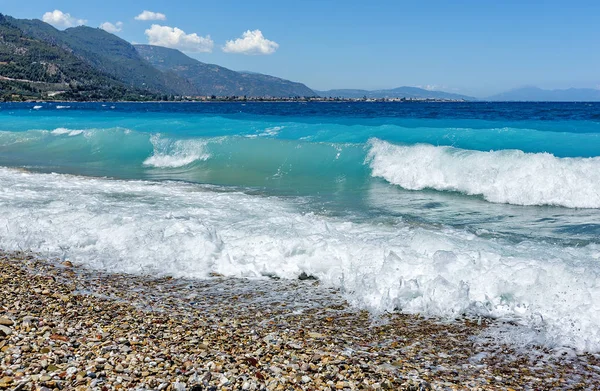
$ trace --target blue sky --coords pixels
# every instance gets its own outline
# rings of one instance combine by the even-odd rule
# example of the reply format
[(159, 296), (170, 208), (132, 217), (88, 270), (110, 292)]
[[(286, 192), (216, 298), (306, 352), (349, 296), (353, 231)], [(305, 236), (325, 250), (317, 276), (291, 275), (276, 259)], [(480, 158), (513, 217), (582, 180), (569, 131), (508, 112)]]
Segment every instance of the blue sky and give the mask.
[[(42, 18), (46, 12), (58, 10), (63, 14), (53, 14), (55, 23), (65, 25), (82, 22), (95, 28), (108, 21), (119, 29), (117, 35), (131, 42), (142, 43), (155, 42), (182, 48), (191, 56), (203, 62), (215, 63), (232, 69), (261, 72), (302, 82), (315, 89), (348, 88), (379, 89), (406, 85), (425, 87), (482, 96), (525, 85), (535, 85), (545, 88), (585, 87), (600, 88), (600, 1), (485, 1), (385, 1), (326, 0), (182, 1), (145, 1), (105, 0), (101, 2), (74, 0), (30, 0), (25, 2), (1, 0), (0, 12), (19, 18)], [(145, 10), (165, 15), (149, 15), (160, 20), (135, 20)]]

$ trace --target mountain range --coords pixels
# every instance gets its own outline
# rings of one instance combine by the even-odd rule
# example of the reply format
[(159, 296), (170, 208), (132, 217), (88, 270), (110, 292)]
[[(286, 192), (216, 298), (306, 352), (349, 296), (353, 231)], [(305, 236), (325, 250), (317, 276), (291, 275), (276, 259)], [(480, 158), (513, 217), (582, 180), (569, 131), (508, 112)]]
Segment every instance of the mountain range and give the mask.
[(155, 99), (168, 95), (188, 96), (209, 95), (223, 96), (276, 97), (315, 96), (314, 92), (303, 84), (261, 74), (238, 72), (219, 66), (200, 62), (189, 57), (177, 50), (147, 45), (134, 45), (101, 29), (82, 26), (71, 28), (61, 31), (40, 20), (17, 19), (0, 14), (0, 95), (9, 96), (15, 94), (33, 98), (44, 97), (47, 92), (61, 93), (61, 98), (82, 100), (97, 99)]
[(194, 95), (239, 96), (271, 96), (275, 97), (316, 96), (315, 92), (303, 84), (290, 81), (271, 76), (256, 73), (238, 72), (216, 65), (203, 63), (189, 57), (177, 50), (158, 46), (144, 45), (134, 45), (140, 56), (157, 69), (167, 73), (172, 73), (189, 82), (194, 90)]
[(355, 99), (366, 98), (376, 99), (383, 98), (402, 98), (425, 99), (436, 99), (459, 100), (472, 101), (477, 99), (469, 96), (434, 90), (428, 90), (416, 87), (411, 87), (405, 86), (392, 89), (376, 90), (346, 89), (339, 89), (324, 91), (315, 91), (319, 96), (326, 97), (335, 97)]

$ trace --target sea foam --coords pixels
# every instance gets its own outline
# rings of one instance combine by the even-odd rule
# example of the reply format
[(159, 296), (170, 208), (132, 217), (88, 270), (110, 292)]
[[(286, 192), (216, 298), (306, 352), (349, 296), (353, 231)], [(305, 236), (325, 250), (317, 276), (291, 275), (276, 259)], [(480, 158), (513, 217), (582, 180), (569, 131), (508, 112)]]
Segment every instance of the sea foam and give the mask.
[(600, 208), (600, 157), (588, 158), (559, 158), (547, 153), (528, 153), (518, 150), (506, 150), (485, 152), (424, 144), (410, 145), (397, 145), (377, 139), (371, 139), (367, 160), (374, 177), (380, 177), (391, 183), (409, 190), (433, 189), (443, 191), (456, 191), (471, 195), (479, 195), (491, 202), (521, 205), (551, 205), (575, 208)]
[(228, 276), (258, 278), (269, 275), (295, 280), (302, 272), (317, 277), (326, 285), (341, 288), (353, 304), (377, 313), (393, 310), (452, 318), (466, 314), (513, 320), (532, 332), (536, 341), (551, 347), (568, 346), (584, 351), (600, 351), (600, 277), (597, 266), (600, 261), (600, 248), (594, 244), (579, 247), (527, 241), (517, 244), (497, 239), (481, 238), (463, 230), (399, 223), (392, 225), (352, 222), (339, 218), (300, 212), (295, 200), (244, 194), (239, 192), (215, 192), (198, 185), (168, 182), (123, 181), (51, 174), (35, 174), (0, 168), (0, 248), (8, 250), (30, 249), (44, 255), (64, 257), (88, 267), (111, 271), (204, 278), (214, 271)]
[(151, 136), (150, 140), (154, 148), (153, 154), (142, 163), (145, 165), (160, 168), (173, 168), (186, 166), (196, 161), (204, 161), (209, 159), (210, 155), (206, 150), (206, 146), (209, 141), (199, 139), (179, 140), (174, 140), (161, 137), (159, 133)]
[(76, 136), (81, 134), (84, 133), (84, 130), (75, 129), (75, 130), (64, 128), (57, 128), (52, 131), (51, 130), (51, 134), (56, 135), (64, 135), (66, 134), (70, 136)]

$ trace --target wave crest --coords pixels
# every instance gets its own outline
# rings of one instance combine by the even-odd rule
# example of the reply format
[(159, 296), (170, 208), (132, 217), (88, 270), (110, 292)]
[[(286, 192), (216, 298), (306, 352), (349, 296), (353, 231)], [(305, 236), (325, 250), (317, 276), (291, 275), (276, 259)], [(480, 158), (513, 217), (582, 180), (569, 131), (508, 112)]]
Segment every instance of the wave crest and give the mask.
[(409, 190), (433, 189), (443, 191), (455, 191), (471, 195), (479, 195), (490, 202), (520, 205), (550, 205), (574, 208), (600, 208), (600, 158), (559, 158), (547, 153), (527, 153), (517, 150), (506, 150), (485, 152), (421, 144), (408, 146), (396, 145), (377, 139), (369, 140), (370, 148), (367, 157), (372, 176), (382, 178), (389, 182)]
[(196, 161), (207, 161), (211, 156), (206, 150), (207, 140), (174, 140), (161, 138), (160, 134), (151, 136), (151, 142), (154, 148), (153, 155), (144, 160), (143, 165), (161, 168), (174, 168), (186, 166)]

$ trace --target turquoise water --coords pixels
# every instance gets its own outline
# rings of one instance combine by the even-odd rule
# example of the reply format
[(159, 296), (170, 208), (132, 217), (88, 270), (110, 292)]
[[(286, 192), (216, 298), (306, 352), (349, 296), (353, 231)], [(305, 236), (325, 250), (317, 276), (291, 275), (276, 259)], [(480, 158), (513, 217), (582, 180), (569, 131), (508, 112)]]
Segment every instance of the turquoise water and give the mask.
[(222, 104), (30, 103), (0, 105), (0, 212), (0, 247), (11, 249), (27, 248), (69, 258), (92, 267), (115, 271), (148, 272), (205, 278), (210, 272), (247, 277), (270, 275), (293, 279), (304, 271), (346, 291), (352, 303), (378, 311), (395, 309), (451, 317), (466, 313), (513, 319), (542, 332), (537, 336), (543, 343), (573, 346), (587, 351), (600, 348), (600, 308), (594, 299), (600, 291), (600, 104), (374, 103), (242, 103)]

